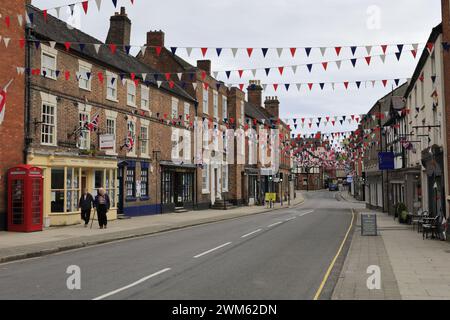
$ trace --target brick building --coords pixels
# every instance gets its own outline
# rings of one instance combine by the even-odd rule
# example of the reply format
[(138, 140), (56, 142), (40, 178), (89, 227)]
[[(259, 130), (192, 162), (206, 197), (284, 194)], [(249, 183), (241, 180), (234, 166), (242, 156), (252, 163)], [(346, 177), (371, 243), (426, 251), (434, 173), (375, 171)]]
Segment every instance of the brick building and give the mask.
[[(172, 211), (180, 203), (193, 207), (195, 166), (186, 166), (182, 174), (176, 178), (183, 189), (175, 189), (174, 177), (166, 175), (163, 166), (174, 166), (181, 161), (192, 164), (192, 127), (189, 120), (194, 116), (194, 99), (179, 86), (166, 82), (158, 83), (153, 75), (160, 73), (126, 53), (124, 49), (129, 45), (131, 23), (123, 8), (111, 18), (111, 25), (107, 41), (118, 45), (115, 53), (108, 45), (76, 29), (70, 29), (61, 21), (49, 15), (46, 22), (38, 9), (30, 6), (28, 10), (34, 14), (34, 27), (30, 29), (32, 40), (27, 46), (31, 57), (30, 65), (27, 70), (38, 71), (39, 75), (31, 75), (30, 84), (32, 140), (27, 155), (27, 163), (44, 168), (44, 213), (47, 225), (77, 224), (80, 219), (76, 201), (85, 187), (95, 195), (98, 188), (105, 187), (113, 203), (108, 217), (113, 220), (119, 213), (131, 216)], [(92, 131), (85, 127), (97, 118), (98, 130)], [(171, 137), (177, 139), (176, 143), (160, 144)], [(65, 47), (65, 43), (70, 43), (70, 50)], [(180, 149), (180, 144), (188, 146)]]
[[(3, 115), (0, 121), (0, 135), (4, 141), (3, 145), (0, 149), (0, 230), (4, 230), (6, 226), (7, 195), (6, 194), (7, 178), (6, 174), (8, 169), (16, 165), (24, 163), (25, 121), (25, 82), (22, 76), (18, 76), (14, 66), (23, 66), (25, 63), (25, 51), (17, 45), (10, 44), (7, 49), (2, 49), (0, 65), (2, 71), (0, 75), (0, 87), (3, 88), (12, 78), (13, 80), (7, 90), (6, 102)], [(2, 2), (1, 13), (3, 17), (10, 17), (11, 21), (9, 29), (3, 22), (0, 27), (0, 33), (4, 38), (17, 39), (24, 38), (25, 34), (24, 24), (21, 26), (16, 22), (18, 14), (24, 16), (25, 10), (25, 4), (30, 1), (17, 1)]]

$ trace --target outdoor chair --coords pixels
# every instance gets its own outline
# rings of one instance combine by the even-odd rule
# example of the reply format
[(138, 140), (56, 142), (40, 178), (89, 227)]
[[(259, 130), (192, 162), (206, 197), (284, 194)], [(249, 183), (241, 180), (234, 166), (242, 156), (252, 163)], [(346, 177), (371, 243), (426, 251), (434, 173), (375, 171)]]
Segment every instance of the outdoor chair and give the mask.
[(428, 235), (431, 234), (431, 238), (437, 238), (438, 236), (438, 217), (436, 216), (437, 217), (427, 219), (425, 218), (423, 223), (422, 226), (423, 239), (428, 239)]
[(424, 218), (425, 219), (429, 217), (429, 215), (428, 211), (421, 211), (421, 214), (420, 212), (417, 224), (417, 231), (418, 233), (422, 232), (422, 226), (424, 222)]

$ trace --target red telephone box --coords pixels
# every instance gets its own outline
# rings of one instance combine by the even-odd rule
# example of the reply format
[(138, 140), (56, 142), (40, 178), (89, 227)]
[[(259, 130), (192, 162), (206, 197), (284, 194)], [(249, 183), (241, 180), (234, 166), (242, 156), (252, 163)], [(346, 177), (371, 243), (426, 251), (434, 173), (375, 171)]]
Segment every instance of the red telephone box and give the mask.
[(8, 231), (21, 232), (34, 232), (43, 230), (43, 182), (42, 169), (28, 165), (20, 165), (8, 170)]

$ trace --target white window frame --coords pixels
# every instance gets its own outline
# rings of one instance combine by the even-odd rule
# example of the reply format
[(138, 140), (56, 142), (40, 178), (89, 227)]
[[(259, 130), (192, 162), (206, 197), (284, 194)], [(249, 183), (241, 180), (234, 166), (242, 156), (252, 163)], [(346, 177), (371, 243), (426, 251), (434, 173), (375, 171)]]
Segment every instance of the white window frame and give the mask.
[[(148, 147), (149, 137), (149, 126), (147, 125), (143, 125), (141, 122), (140, 133), (140, 149), (141, 157), (148, 157), (149, 145)], [(143, 135), (143, 131), (146, 131), (146, 135), (145, 136)]]
[(189, 121), (189, 117), (188, 117), (190, 114), (190, 104), (186, 102), (184, 104), (184, 119), (185, 121)]
[[(127, 83), (127, 105), (132, 107), (136, 107), (137, 89), (136, 84), (132, 81), (131, 80), (127, 80), (126, 85)], [(132, 98), (130, 101), (130, 97)], [(134, 95), (133, 93), (134, 90)]]
[(148, 111), (150, 110), (150, 89), (148, 86), (141, 84), (141, 109)]
[[(56, 80), (57, 80), (56, 74), (57, 68), (57, 58), (58, 52), (57, 50), (43, 44), (41, 44), (41, 72), (42, 76), (45, 69), (47, 72), (45, 77), (49, 79)], [(48, 68), (44, 66), (44, 55), (46, 55), (52, 58), (54, 58), (54, 64), (53, 69), (50, 67)]]
[(218, 120), (219, 118), (219, 112), (218, 93), (217, 91), (213, 90), (213, 117)]
[[(91, 116), (89, 111), (85, 110), (79, 110), (78, 114), (79, 120), (79, 124), (81, 128), (83, 135), (82, 137), (80, 133), (80, 135), (78, 138), (77, 145), (78, 149), (83, 150), (90, 150), (90, 134), (89, 130), (85, 129), (84, 126), (85, 121), (89, 122), (91, 121)], [(84, 116), (88, 119), (84, 121), (82, 121), (81, 117)]]
[[(113, 150), (107, 150), (107, 152), (105, 153), (112, 155), (117, 155), (116, 151), (117, 137), (117, 121), (116, 117), (111, 116), (107, 116), (106, 121), (106, 134), (110, 134), (114, 135), (114, 141), (115, 141), (114, 145)], [(108, 126), (108, 121), (113, 123), (114, 124), (111, 128), (111, 126)], [(113, 128), (112, 129), (112, 130), (109, 129)]]
[(183, 139), (184, 143), (183, 152), (184, 160), (188, 163), (190, 164), (191, 162), (192, 153), (191, 150), (191, 134), (190, 130), (184, 130), (184, 135)]
[[(106, 99), (110, 101), (117, 102), (118, 102), (117, 96), (118, 94), (118, 87), (117, 82), (118, 84), (118, 78), (117, 74), (111, 73), (113, 72), (106, 71)], [(114, 95), (110, 95), (108, 89), (112, 89), (115, 94)], [(114, 78), (115, 80), (113, 85), (111, 80)]]
[(222, 107), (223, 119), (227, 119), (228, 117), (228, 100), (226, 96), (222, 96)]
[(241, 101), (241, 125), (244, 126), (245, 124), (245, 106), (244, 101)]
[(172, 98), (171, 107), (171, 113), (172, 119), (178, 121), (179, 119), (179, 112), (178, 110), (179, 100), (175, 98)]
[[(87, 74), (92, 72), (92, 64), (90, 64), (81, 60), (77, 60), (79, 61), (79, 88), (87, 91), (91, 91), (92, 75), (88, 79)], [(83, 81), (87, 81), (87, 85), (86, 87), (82, 86)]]
[(226, 163), (222, 165), (222, 191), (224, 192), (228, 192), (229, 184), (229, 172), (228, 163), (227, 165)]
[[(210, 192), (210, 178), (209, 169), (210, 169), (208, 164), (204, 164), (202, 170), (202, 194), (209, 194)], [(203, 180), (204, 180), (205, 178), (206, 185), (205, 185)]]
[(209, 114), (209, 93), (207, 88), (203, 87), (203, 101), (202, 99), (203, 107), (203, 113), (205, 114)]
[[(58, 137), (58, 107), (56, 99), (56, 96), (55, 96), (41, 92), (41, 121), (45, 120), (44, 119), (43, 117), (44, 105), (51, 107), (53, 107), (53, 110), (54, 114), (50, 116), (54, 117), (53, 118), (53, 124), (43, 122), (41, 125), (41, 145), (48, 146), (57, 146), (58, 142), (57, 143)], [(49, 126), (54, 129), (53, 130), (52, 134), (45, 134), (48, 136), (52, 136), (52, 137), (53, 143), (43, 142), (42, 138), (44, 134), (42, 130), (45, 125)]]

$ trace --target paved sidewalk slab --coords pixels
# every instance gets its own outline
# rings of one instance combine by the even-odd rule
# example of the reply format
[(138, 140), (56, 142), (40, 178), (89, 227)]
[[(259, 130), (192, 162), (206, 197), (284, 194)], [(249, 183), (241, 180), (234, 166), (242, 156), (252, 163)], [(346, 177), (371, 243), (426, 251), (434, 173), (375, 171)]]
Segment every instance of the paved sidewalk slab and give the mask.
[[(450, 243), (436, 240), (423, 240), (422, 235), (412, 230), (412, 226), (402, 225), (386, 214), (365, 209), (358, 212), (368, 212), (377, 214), (380, 237), (360, 237), (360, 227), (355, 228), (353, 240), (343, 267), (340, 278), (333, 294), (333, 299), (412, 299), (416, 300), (433, 299), (450, 299)], [(366, 282), (369, 275), (366, 274), (367, 266), (372, 264), (379, 265), (381, 269), (382, 287), (380, 292), (373, 292), (367, 289)]]
[[(237, 208), (229, 210), (207, 210), (138, 217), (108, 222), (108, 229), (99, 230), (96, 220), (92, 229), (80, 225), (72, 226), (48, 228), (42, 232), (26, 233), (0, 232), (0, 263), (35, 257), (97, 244), (126, 239), (198, 225), (263, 213), (269, 211), (290, 208), (286, 205), (282, 207), (276, 203), (274, 210), (258, 206)], [(302, 193), (297, 193), (297, 198), (291, 201), (291, 208), (303, 204), (304, 200)]]

